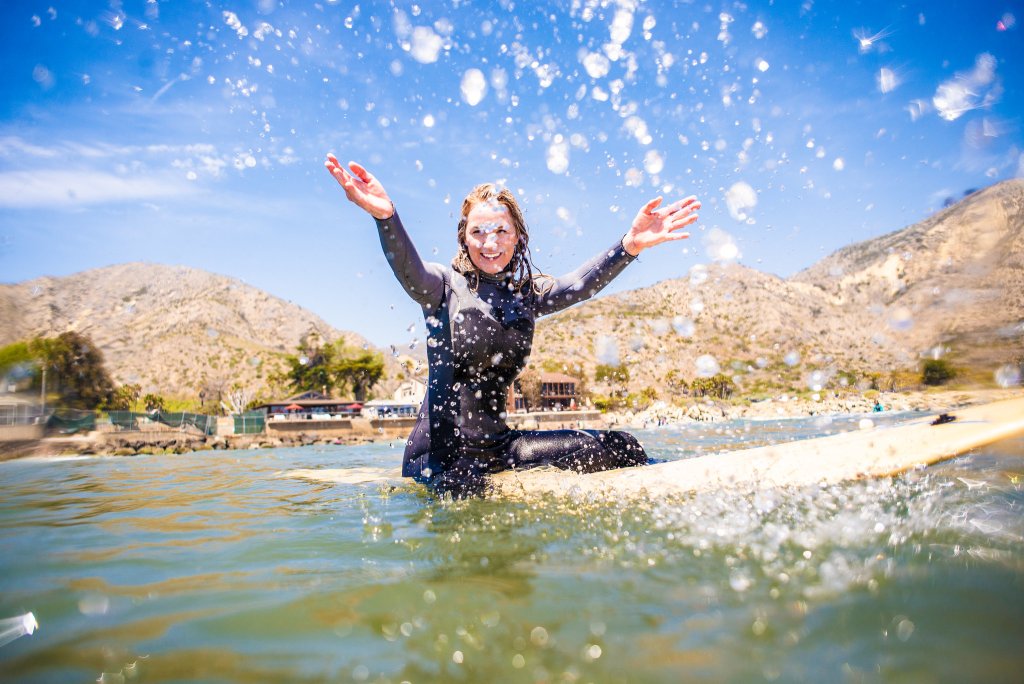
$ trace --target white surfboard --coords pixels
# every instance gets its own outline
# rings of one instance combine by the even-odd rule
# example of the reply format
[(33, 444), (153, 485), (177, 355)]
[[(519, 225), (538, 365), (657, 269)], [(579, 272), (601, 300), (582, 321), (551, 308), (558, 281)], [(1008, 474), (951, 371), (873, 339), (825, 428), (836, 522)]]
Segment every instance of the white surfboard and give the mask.
[[(891, 426), (872, 427), (831, 436), (716, 454), (640, 467), (613, 470), (583, 475), (551, 468), (509, 471), (490, 476), (494, 496), (518, 498), (546, 494), (578, 496), (601, 495), (640, 495), (659, 496), (722, 488), (756, 488), (823, 484), (870, 477), (884, 477), (945, 460), (986, 445), (1024, 433), (1024, 397), (947, 412), (952, 420), (933, 425), (938, 414)], [(283, 475), (316, 481), (355, 484), (405, 484), (398, 468), (352, 468), (289, 471)]]

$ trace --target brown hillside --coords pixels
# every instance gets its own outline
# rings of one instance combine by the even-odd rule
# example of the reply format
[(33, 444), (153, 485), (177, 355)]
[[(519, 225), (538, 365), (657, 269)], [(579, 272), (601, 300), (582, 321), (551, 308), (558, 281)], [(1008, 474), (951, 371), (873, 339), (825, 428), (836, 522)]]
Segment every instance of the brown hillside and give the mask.
[(842, 249), (786, 281), (739, 265), (709, 267), (706, 280), (695, 277), (665, 281), (654, 286), (591, 301), (540, 322), (532, 363), (550, 367), (580, 367), (588, 379), (612, 345), (629, 370), (631, 392), (651, 387), (664, 399), (675, 392), (668, 373), (689, 381), (698, 375), (697, 357), (711, 355), (724, 372), (749, 391), (768, 384), (812, 387), (824, 380), (838, 381), (840, 371), (869, 372), (916, 369), (924, 355), (947, 354), (957, 364), (973, 366), (985, 374), (1024, 355), (1024, 183), (1016, 179), (985, 189), (919, 223), (899, 231)]
[(351, 346), (366, 346), (366, 340), (355, 333), (336, 330), (311, 312), (231, 278), (187, 267), (132, 263), (87, 271), (63, 278), (44, 277), (14, 285), (0, 285), (0, 312), (10, 313), (0, 331), (0, 345), (40, 335), (49, 337), (71, 329), (87, 335), (103, 352), (108, 367), (117, 383), (141, 383), (143, 391), (192, 398), (202, 389), (225, 390), (236, 385), (265, 396), (284, 388), (271, 388), (267, 379), (282, 368), (284, 355), (294, 353), (300, 337), (313, 330), (327, 341), (343, 337)]

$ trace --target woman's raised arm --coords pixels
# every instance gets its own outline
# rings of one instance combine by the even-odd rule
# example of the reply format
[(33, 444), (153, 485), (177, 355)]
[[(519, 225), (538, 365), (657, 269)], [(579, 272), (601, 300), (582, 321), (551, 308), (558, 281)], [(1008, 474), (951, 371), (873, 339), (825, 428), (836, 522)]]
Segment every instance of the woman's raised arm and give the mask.
[(328, 154), (325, 166), (345, 191), (346, 197), (356, 205), (374, 217), (385, 256), (395, 275), (410, 297), (428, 309), (440, 305), (444, 291), (444, 270), (439, 264), (426, 262), (421, 258), (395, 210), (394, 206), (382, 184), (362, 166), (350, 161), (348, 172), (341, 166), (334, 155)]

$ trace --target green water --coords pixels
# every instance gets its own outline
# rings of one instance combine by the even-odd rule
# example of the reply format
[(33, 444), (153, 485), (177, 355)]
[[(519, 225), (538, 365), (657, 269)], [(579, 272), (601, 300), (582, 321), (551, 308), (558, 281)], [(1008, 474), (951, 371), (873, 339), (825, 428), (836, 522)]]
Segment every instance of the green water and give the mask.
[[(856, 682), (1021, 682), (1024, 660), (1024, 440), (1012, 440), (932, 468), (892, 479), (781, 491), (722, 492), (655, 501), (436, 502), (414, 485), (386, 491), (377, 486), (316, 484), (277, 476), (289, 469), (397, 465), (401, 445), (330, 447), (0, 464), (0, 618), (34, 612), (41, 628), (0, 648), (0, 680), (16, 682), (602, 682), (761, 681)], [(667, 460), (741, 444), (757, 444), (856, 428), (857, 417), (832, 421), (745, 422), (637, 432), (650, 454)]]

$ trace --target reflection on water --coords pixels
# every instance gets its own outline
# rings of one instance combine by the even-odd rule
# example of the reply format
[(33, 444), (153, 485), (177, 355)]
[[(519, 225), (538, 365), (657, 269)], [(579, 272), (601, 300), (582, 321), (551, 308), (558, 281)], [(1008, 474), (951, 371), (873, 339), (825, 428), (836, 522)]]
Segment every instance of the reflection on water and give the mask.
[[(0, 464), (0, 535), (0, 618), (35, 613), (41, 628), (0, 648), (0, 669), (10, 681), (369, 681), (637, 682), (684, 681), (1019, 681), (1024, 608), (1024, 440), (1012, 440), (939, 466), (892, 479), (788, 490), (710, 492), (672, 499), (590, 503), (549, 498), (529, 503), (485, 500), (438, 503), (416, 486), (326, 485), (275, 476), (296, 468), (391, 467), (401, 459), (398, 444)], [(651, 454), (667, 460), (856, 428), (859, 417), (656, 428), (639, 434)]]

